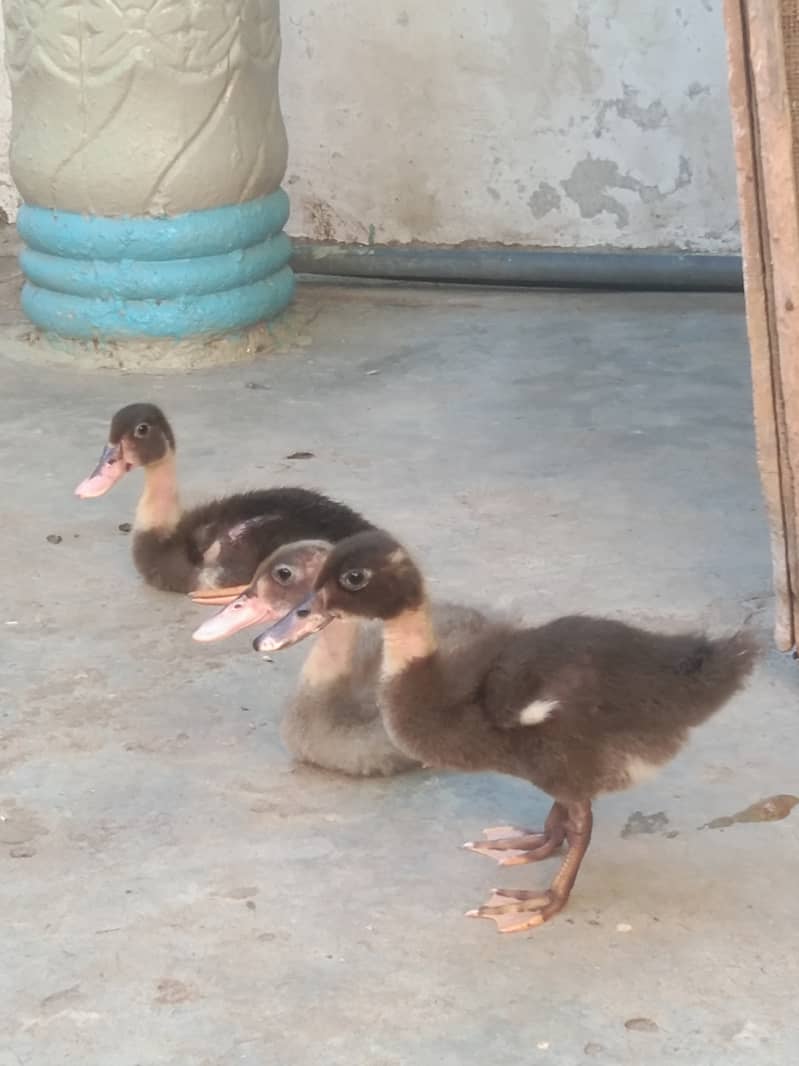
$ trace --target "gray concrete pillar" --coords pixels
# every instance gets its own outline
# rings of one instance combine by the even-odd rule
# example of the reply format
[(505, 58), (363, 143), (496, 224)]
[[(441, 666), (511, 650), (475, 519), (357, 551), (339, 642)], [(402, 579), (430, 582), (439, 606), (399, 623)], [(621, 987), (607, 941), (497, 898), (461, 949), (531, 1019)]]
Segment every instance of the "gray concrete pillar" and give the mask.
[(22, 307), (53, 345), (95, 350), (111, 346), (133, 365), (177, 366), (201, 346), (209, 363), (238, 357), (252, 347), (252, 331), (287, 305), (293, 292), (289, 242), (283, 231), (289, 203), (281, 187), (288, 149), (278, 96), (280, 41), (278, 0), (4, 0), (7, 54), (13, 101), (11, 169), (24, 202), (17, 225), (25, 246), (20, 260), (26, 277)]

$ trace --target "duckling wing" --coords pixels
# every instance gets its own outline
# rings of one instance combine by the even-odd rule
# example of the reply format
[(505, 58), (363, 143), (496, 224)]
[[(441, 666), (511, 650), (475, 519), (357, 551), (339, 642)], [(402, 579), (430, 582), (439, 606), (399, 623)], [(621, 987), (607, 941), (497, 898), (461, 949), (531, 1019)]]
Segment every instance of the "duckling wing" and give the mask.
[(194, 532), (193, 538), (194, 544), (205, 565), (217, 565), (226, 552), (242, 550), (251, 538), (257, 536), (265, 526), (282, 520), (283, 516), (278, 514), (265, 514), (248, 518), (231, 525), (227, 522), (212, 522), (201, 525)]
[(263, 514), (246, 519), (235, 524), (226, 530), (224, 536), (229, 543), (234, 545), (246, 538), (251, 534), (258, 532), (267, 524), (278, 522), (283, 520), (284, 516), (280, 514)]
[(572, 715), (578, 710), (589, 710), (599, 697), (599, 680), (596, 661), (590, 650), (576, 648), (568, 653), (556, 646), (550, 646), (539, 630), (526, 630), (511, 634), (485, 679), (483, 687), (483, 701), (487, 718), (496, 726), (503, 729), (526, 729), (540, 726), (545, 722)]

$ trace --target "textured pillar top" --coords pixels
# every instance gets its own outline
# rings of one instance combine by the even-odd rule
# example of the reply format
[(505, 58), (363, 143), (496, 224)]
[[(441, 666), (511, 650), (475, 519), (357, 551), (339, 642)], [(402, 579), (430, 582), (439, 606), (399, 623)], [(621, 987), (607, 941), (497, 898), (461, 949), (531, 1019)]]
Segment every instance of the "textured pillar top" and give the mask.
[(13, 176), (25, 201), (39, 206), (103, 216), (168, 215), (250, 200), (276, 191), (285, 171), (287, 147), (277, 87), (280, 46), (278, 0), (51, 0), (4, 0), (7, 34), (7, 61), (14, 93), (11, 163)]

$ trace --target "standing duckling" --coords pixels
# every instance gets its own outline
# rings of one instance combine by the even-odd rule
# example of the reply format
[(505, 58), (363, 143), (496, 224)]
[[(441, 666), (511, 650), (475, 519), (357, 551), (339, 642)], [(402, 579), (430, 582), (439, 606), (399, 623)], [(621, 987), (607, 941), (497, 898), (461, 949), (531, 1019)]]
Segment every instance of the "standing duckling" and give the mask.
[[(286, 747), (297, 760), (354, 776), (392, 775), (419, 767), (419, 761), (405, 754), (390, 740), (377, 705), (383, 643), (379, 623), (341, 617), (320, 631), (302, 668), (298, 686), (286, 709), (279, 732)], [(282, 546), (260, 565), (249, 588), (217, 614), (205, 621), (192, 636), (203, 643), (222, 639), (255, 624), (275, 623), (308, 597), (333, 547), (329, 542), (310, 540)], [(459, 644), (469, 643), (488, 625), (498, 626), (474, 608), (436, 603), (432, 609), (437, 634), (444, 653), (453, 652)]]
[(333, 542), (372, 526), (351, 508), (305, 488), (276, 488), (229, 495), (183, 511), (177, 487), (174, 432), (162, 411), (151, 403), (135, 403), (118, 410), (112, 419), (107, 443), (94, 471), (76, 487), (76, 495), (83, 499), (102, 496), (128, 472), (138, 465), (144, 469), (145, 485), (134, 517), (133, 560), (144, 581), (158, 588), (178, 592), (207, 592), (208, 601), (201, 594), (198, 601), (219, 603), (233, 598), (249, 583), (259, 563), (281, 544), (307, 537), (323, 537)]
[(383, 623), (383, 656), (380, 704), (387, 732), (397, 746), (423, 763), (463, 771), (497, 771), (528, 780), (555, 800), (542, 831), (507, 828), (486, 830), (486, 840), (465, 846), (495, 858), (502, 865), (540, 861), (567, 844), (565, 857), (549, 888), (539, 891), (495, 890), (485, 905), (467, 913), (492, 919), (503, 933), (536, 927), (559, 913), (567, 903), (592, 834), (592, 802), (598, 794), (631, 788), (672, 760), (687, 741), (691, 730), (721, 708), (743, 684), (753, 667), (757, 649), (746, 633), (715, 640), (699, 633), (665, 635), (598, 617), (569, 616), (533, 628), (485, 629), (447, 656), (438, 643), (421, 573), (401, 545), (385, 532), (373, 530), (346, 539), (335, 546), (318, 576), (312, 595), (253, 642), (257, 651), (273, 651), (293, 644), (338, 618), (380, 619)]

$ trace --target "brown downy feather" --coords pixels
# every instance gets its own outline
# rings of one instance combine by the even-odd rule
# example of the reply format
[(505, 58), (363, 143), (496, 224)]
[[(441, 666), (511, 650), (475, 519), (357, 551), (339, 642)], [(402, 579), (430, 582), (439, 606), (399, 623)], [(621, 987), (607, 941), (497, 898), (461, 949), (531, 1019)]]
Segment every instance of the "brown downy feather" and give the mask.
[(598, 793), (631, 787), (675, 757), (693, 729), (721, 708), (745, 682), (757, 658), (757, 645), (747, 632), (719, 640), (697, 633), (665, 635), (604, 618), (584, 616), (563, 617), (533, 629), (489, 625), (453, 649), (443, 649), (431, 624), (421, 573), (402, 547), (385, 531), (370, 531), (351, 537), (334, 547), (317, 577), (315, 600), (289, 627), (286, 620), (280, 623), (283, 642), (309, 631), (322, 616), (378, 618), (384, 621), (384, 660), (380, 702), (388, 734), (398, 747), (426, 764), (469, 771), (498, 771), (525, 778), (565, 804), (589, 801)]
[(721, 708), (743, 683), (755, 664), (757, 647), (748, 633), (715, 640), (698, 633), (663, 635), (607, 619), (575, 616), (524, 629), (487, 624), (453, 649), (446, 649), (436, 633), (420, 573), (402, 547), (384, 531), (376, 531), (352, 537), (332, 549), (320, 571), (312, 594), (255, 640), (256, 650), (279, 650), (311, 635), (336, 618), (383, 620), (384, 636), (379, 702), (387, 733), (399, 749), (428, 765), (465, 771), (495, 771), (527, 779), (555, 799), (542, 830), (499, 827), (484, 830), (484, 841), (471, 841), (465, 846), (504, 865), (549, 859), (565, 842), (567, 851), (548, 888), (540, 890), (493, 890), (485, 904), (466, 913), (495, 921), (502, 933), (534, 928), (553, 918), (565, 907), (592, 837), (592, 801), (599, 793), (631, 787), (675, 757), (693, 728)]
[[(248, 583), (262, 560), (287, 541), (317, 538), (334, 542), (357, 531), (371, 528), (370, 524), (354, 510), (317, 492), (303, 488), (285, 487), (239, 494), (200, 505), (181, 515), (176, 527), (172, 531), (136, 530), (133, 547), (134, 562), (140, 574), (150, 585), (171, 591), (188, 592), (200, 587), (224, 586)], [(242, 534), (231, 539), (228, 532), (244, 522), (248, 524)], [(220, 549), (209, 558), (205, 554), (218, 543)]]
[(95, 471), (78, 486), (76, 493), (86, 499), (104, 494), (131, 469), (143, 467), (146, 483), (137, 509), (133, 540), (133, 561), (144, 580), (158, 588), (185, 593), (202, 588), (235, 586), (249, 583), (260, 561), (285, 542), (315, 537), (333, 542), (372, 527), (359, 513), (313, 490), (285, 487), (228, 495), (185, 511), (180, 506), (175, 467), (176, 439), (164, 413), (153, 403), (134, 403), (118, 410), (112, 419), (106, 448)]
[[(281, 725), (281, 736), (286, 747), (298, 760), (354, 776), (390, 776), (419, 767), (419, 761), (399, 750), (389, 737), (381, 716), (377, 700), (382, 658), (382, 639), (380, 626), (375, 623), (354, 624), (354, 637), (346, 649), (346, 659), (339, 671), (331, 666), (327, 642), (340, 643), (336, 627), (353, 626), (349, 621), (333, 622), (320, 634), (304, 665), (299, 684)], [(453, 654), (491, 624), (484, 614), (471, 608), (449, 604), (434, 604), (432, 616), (440, 646), (445, 654)], [(321, 668), (316, 665), (320, 655), (326, 658)]]
[[(403, 671), (386, 680), (383, 696), (388, 733), (399, 747), (427, 762), (464, 770), (493, 770), (523, 777), (563, 803), (589, 799), (602, 792), (629, 788), (654, 773), (677, 754), (693, 729), (719, 710), (744, 683), (756, 660), (756, 647), (748, 633), (715, 641), (701, 635), (660, 635), (603, 618), (567, 617), (531, 630), (482, 633), (464, 656), (446, 657), (439, 651), (408, 663)], [(540, 707), (541, 720), (525, 725), (520, 721), (523, 710)]]

